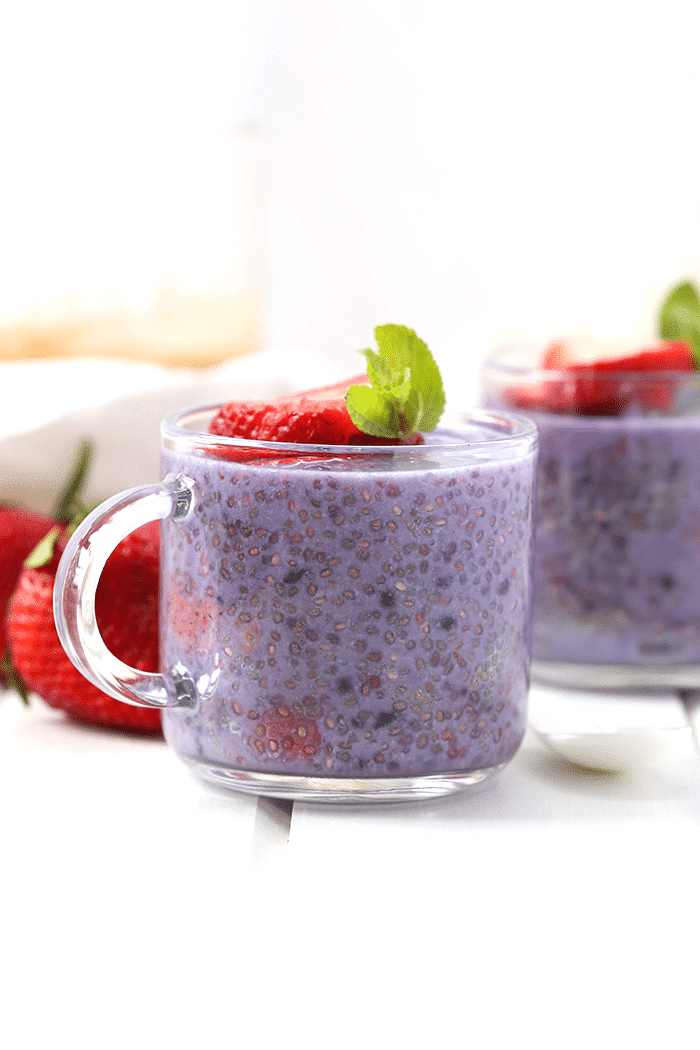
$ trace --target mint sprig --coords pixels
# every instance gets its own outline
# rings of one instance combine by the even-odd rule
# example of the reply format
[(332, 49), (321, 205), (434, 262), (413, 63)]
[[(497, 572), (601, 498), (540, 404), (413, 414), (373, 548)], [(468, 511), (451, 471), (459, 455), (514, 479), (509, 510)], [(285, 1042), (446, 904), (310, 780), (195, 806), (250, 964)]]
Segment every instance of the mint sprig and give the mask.
[(360, 430), (372, 436), (391, 439), (407, 438), (419, 431), (430, 431), (437, 425), (444, 409), (445, 399), (442, 381), (438, 367), (426, 344), (408, 327), (388, 323), (375, 329), (378, 352), (368, 348), (360, 351), (365, 357), (371, 386), (351, 386), (346, 395), (346, 406), (353, 422)]
[(684, 341), (691, 347), (695, 358), (696, 368), (700, 368), (700, 294), (696, 286), (691, 281), (684, 281), (675, 286), (669, 293), (661, 306), (659, 316), (659, 334), (661, 338)]

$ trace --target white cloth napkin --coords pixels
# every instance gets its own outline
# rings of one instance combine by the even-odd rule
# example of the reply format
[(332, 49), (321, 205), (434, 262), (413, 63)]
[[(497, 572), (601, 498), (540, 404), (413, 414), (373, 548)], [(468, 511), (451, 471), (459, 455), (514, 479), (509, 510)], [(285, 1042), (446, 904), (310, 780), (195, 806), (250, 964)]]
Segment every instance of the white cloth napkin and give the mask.
[(86, 500), (98, 500), (126, 488), (155, 481), (159, 476), (159, 426), (163, 417), (178, 409), (242, 398), (265, 398), (341, 380), (338, 364), (309, 353), (299, 360), (281, 352), (266, 352), (230, 361), (212, 369), (170, 369), (151, 364), (94, 358), (8, 362), (0, 364), (0, 391), (4, 411), (0, 420), (0, 500), (17, 500), (34, 509), (48, 512), (72, 466), (80, 442), (85, 438), (94, 444), (94, 456), (84, 492)]

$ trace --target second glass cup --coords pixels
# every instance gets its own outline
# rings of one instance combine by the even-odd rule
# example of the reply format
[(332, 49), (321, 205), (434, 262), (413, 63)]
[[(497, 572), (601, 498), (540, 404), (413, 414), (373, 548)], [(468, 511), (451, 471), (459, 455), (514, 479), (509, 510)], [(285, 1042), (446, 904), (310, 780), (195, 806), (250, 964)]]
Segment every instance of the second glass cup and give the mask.
[(700, 688), (700, 372), (607, 372), (579, 367), (576, 372), (538, 367), (534, 356), (520, 350), (493, 355), (484, 366), (482, 400), (487, 406), (520, 410), (535, 422), (540, 434), (533, 601), (533, 676), (559, 685), (585, 687)]
[[(480, 412), (450, 417), (419, 446), (316, 446), (216, 437), (207, 431), (216, 406), (185, 411), (164, 421), (161, 436), (163, 482), (114, 497), (86, 519), (67, 545), (56, 580), (55, 611), (59, 634), (71, 658), (87, 677), (119, 699), (162, 707), (166, 742), (205, 778), (248, 792), (321, 800), (411, 799), (444, 793), (476, 783), (503, 767), (517, 751), (525, 730), (530, 655), (531, 507), (537, 439), (534, 425), (511, 415)], [(146, 675), (120, 663), (103, 645), (94, 617), (94, 597), (102, 567), (120, 539), (145, 521), (162, 518), (160, 672)]]

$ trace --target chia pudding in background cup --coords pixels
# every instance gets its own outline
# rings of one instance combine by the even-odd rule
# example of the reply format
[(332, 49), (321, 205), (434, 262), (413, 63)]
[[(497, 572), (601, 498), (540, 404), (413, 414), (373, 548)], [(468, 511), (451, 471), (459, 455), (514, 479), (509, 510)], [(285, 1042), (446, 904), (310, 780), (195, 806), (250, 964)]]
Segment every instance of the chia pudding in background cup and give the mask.
[[(700, 687), (700, 371), (606, 372), (581, 367), (574, 372), (538, 367), (535, 354), (522, 349), (495, 354), (483, 365), (482, 403), (495, 410), (515, 406), (536, 423), (540, 439), (535, 525), (533, 617), (533, 677), (570, 687)], [(570, 407), (583, 398), (585, 415)], [(548, 405), (547, 411), (527, 406)]]
[[(71, 658), (86, 676), (118, 699), (162, 707), (165, 739), (174, 751), (203, 777), (234, 789), (275, 796), (335, 801), (408, 799), (434, 796), (476, 784), (505, 766), (516, 753), (525, 732), (530, 654), (531, 514), (537, 435), (530, 421), (507, 413), (447, 414), (422, 445), (332, 446), (249, 440), (212, 436), (207, 427), (220, 406), (191, 409), (169, 417), (162, 425), (162, 483), (120, 494), (97, 509), (71, 538), (57, 575), (55, 606), (59, 634)], [(94, 620), (94, 594), (105, 559), (125, 534), (152, 519), (161, 519), (161, 673), (147, 674), (125, 666), (104, 648)]]

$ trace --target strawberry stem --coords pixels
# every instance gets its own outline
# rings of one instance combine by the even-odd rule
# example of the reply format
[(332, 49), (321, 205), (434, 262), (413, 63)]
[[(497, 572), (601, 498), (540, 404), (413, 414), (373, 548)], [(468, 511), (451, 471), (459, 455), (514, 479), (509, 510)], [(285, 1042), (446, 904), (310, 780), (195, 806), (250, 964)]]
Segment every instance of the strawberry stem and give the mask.
[(53, 515), (57, 521), (68, 524), (75, 514), (77, 497), (81, 489), (89, 468), (92, 457), (93, 448), (89, 442), (83, 441), (79, 447), (76, 462), (72, 472), (60, 496)]

